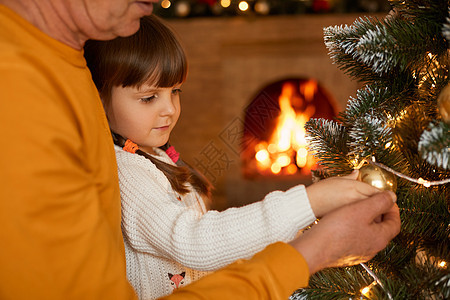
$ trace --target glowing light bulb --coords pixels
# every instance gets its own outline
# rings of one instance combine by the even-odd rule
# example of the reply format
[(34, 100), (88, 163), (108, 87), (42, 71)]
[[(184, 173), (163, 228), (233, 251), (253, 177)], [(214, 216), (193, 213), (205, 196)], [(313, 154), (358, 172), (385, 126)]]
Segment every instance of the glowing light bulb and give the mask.
[(428, 181), (423, 179), (424, 178), (419, 178), (418, 181), (419, 184), (421, 184), (426, 187), (430, 187), (431, 185), (432, 184)]
[(163, 0), (161, 3), (161, 7), (165, 9), (167, 9), (171, 6), (171, 2), (168, 0)]
[(361, 288), (361, 292), (364, 296), (368, 296), (367, 295), (370, 291), (372, 287), (376, 285), (378, 283), (375, 281), (373, 281), (370, 285), (365, 287), (362, 290)]
[(367, 295), (368, 294), (370, 290), (370, 286), (368, 286), (364, 288), (361, 290), (361, 292), (363, 295)]
[(245, 11), (248, 10), (249, 6), (249, 4), (245, 1), (241, 1), (238, 5), (238, 6), (241, 11)]
[(230, 0), (221, 0), (220, 3), (222, 7), (226, 8), (230, 6), (231, 2)]

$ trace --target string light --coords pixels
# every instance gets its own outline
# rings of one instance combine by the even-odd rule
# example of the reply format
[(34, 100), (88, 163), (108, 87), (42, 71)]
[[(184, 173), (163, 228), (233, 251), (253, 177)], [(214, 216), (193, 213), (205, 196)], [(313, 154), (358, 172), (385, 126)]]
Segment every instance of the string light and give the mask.
[(363, 294), (364, 296), (368, 296), (367, 295), (370, 291), (373, 286), (377, 285), (377, 282), (375, 281), (373, 281), (370, 285), (365, 287), (362, 289), (361, 290), (361, 294)]
[(375, 157), (372, 156), (372, 160), (364, 159), (358, 163), (357, 167), (356, 164), (354, 160), (350, 161), (354, 167), (354, 169), (360, 169), (364, 164), (368, 163), (383, 169), (399, 177), (407, 180), (424, 186), (428, 188), (428, 187), (437, 185), (441, 185), (445, 184), (450, 183), (450, 178), (438, 181), (429, 181), (422, 178), (420, 178), (416, 179), (405, 175), (390, 168), (380, 163), (376, 163)]
[(407, 176), (388, 167), (382, 164), (378, 163), (374, 161), (370, 161), (370, 163), (396, 175), (402, 178), (415, 183), (420, 184), (428, 188), (428, 187), (436, 185), (440, 185), (445, 184), (450, 182), (450, 178), (438, 181), (431, 181), (425, 180), (421, 178), (417, 179)]
[(362, 289), (361, 292), (363, 295), (367, 294), (374, 285), (378, 284), (385, 292), (390, 300), (393, 300), (393, 298), (389, 291), (385, 289), (382, 283), (372, 270), (366, 265), (364, 263), (360, 263), (361, 266), (370, 274), (375, 281), (370, 285), (369, 286)]

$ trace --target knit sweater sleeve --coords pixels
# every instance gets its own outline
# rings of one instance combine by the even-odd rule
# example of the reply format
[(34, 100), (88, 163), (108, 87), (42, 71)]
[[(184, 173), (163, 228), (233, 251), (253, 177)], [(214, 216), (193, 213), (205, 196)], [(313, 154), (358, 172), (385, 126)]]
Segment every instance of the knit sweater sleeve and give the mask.
[(216, 270), (237, 260), (248, 258), (265, 248), (269, 244), (279, 241), (287, 242), (293, 239), (299, 230), (312, 223), (315, 219), (305, 189), (303, 185), (296, 186), (285, 192), (277, 191), (270, 193), (261, 201), (240, 208), (230, 208), (222, 212), (210, 211), (204, 214), (182, 205), (174, 194), (170, 192), (170, 184), (164, 176), (166, 182), (161, 180), (162, 173), (151, 163), (143, 165), (142, 162), (137, 163), (134, 159), (147, 159), (128, 153), (118, 153), (119, 178), (121, 186), (122, 206), (122, 221), (124, 236), (135, 250), (144, 252), (174, 260), (190, 268), (205, 271)]

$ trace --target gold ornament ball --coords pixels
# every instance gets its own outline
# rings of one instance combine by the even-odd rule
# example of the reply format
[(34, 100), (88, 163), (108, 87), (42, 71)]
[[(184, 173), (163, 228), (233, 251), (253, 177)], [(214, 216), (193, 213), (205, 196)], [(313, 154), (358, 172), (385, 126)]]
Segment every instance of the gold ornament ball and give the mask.
[(380, 168), (376, 166), (371, 165), (367, 165), (360, 168), (359, 171), (358, 180), (362, 181), (382, 190), (388, 190), (396, 193), (397, 183), (395, 175)]
[(438, 102), (438, 108), (441, 115), (445, 123), (450, 124), (450, 84), (449, 84), (442, 90), (438, 97), (437, 104)]

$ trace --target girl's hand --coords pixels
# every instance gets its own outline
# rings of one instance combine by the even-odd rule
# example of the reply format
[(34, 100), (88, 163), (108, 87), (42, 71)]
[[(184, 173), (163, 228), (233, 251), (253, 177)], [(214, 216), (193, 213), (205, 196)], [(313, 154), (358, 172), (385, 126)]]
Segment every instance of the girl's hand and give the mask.
[(321, 217), (328, 213), (342, 206), (367, 198), (382, 191), (368, 184), (357, 180), (359, 170), (354, 170), (351, 174), (344, 176), (327, 178), (311, 185), (306, 188), (311, 207), (316, 217)]

